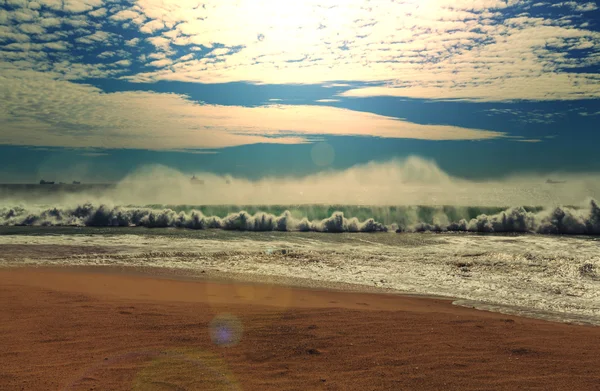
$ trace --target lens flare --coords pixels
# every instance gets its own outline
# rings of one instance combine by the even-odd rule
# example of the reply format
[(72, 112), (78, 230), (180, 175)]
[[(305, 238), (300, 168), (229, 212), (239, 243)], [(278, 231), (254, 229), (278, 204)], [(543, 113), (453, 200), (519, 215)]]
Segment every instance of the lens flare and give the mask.
[(243, 326), (240, 320), (235, 316), (231, 314), (218, 314), (211, 322), (209, 326), (210, 328), (210, 335), (211, 339), (216, 345), (224, 347), (232, 347), (236, 345), (241, 341), (243, 333)]
[(333, 148), (329, 143), (321, 142), (314, 145), (311, 150), (311, 157), (314, 163), (318, 166), (323, 167), (330, 166), (333, 162), (335, 158), (335, 152)]
[[(78, 378), (62, 389), (65, 391), (124, 388), (135, 390), (168, 389), (208, 389), (234, 391), (239, 391), (241, 388), (223, 361), (212, 354), (204, 351), (187, 350), (185, 351), (138, 351), (105, 358), (96, 365), (84, 371)], [(119, 373), (118, 378), (113, 374)]]

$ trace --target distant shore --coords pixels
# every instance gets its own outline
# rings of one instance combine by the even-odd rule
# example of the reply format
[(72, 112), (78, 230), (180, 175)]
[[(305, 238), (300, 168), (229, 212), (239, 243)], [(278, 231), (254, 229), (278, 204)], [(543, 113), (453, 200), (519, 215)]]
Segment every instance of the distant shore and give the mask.
[(106, 184), (96, 183), (82, 183), (78, 184), (68, 183), (41, 184), (36, 183), (34, 184), (0, 184), (0, 200), (13, 200), (17, 199), (21, 201), (32, 202), (36, 202), (41, 200), (52, 201), (52, 196), (63, 196), (68, 194), (91, 193), (96, 193), (108, 191), (116, 188), (116, 184), (104, 183)]
[(452, 306), (450, 300), (369, 293), (333, 291), (228, 281), (214, 281), (210, 278), (184, 281), (169, 275), (125, 275), (117, 268), (107, 268), (93, 273), (72, 269), (0, 269), (0, 363), (3, 368), (0, 381), (7, 389), (52, 390), (114, 389), (293, 390), (319, 389), (328, 390), (432, 390), (594, 389), (600, 381), (597, 369), (600, 362), (600, 328), (553, 323)]

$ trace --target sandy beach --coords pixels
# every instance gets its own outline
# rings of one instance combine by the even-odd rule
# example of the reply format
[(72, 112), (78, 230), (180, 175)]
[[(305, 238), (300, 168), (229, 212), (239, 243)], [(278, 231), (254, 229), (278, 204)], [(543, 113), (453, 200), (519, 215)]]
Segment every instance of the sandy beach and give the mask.
[(403, 390), (513, 390), (518, 389), (563, 390), (591, 390), (599, 388), (600, 328), (554, 323), (456, 307), (446, 300), (368, 293), (347, 292), (210, 280), (183, 281), (157, 276), (131, 275), (116, 271), (86, 272), (70, 269), (20, 269), (0, 270), (0, 383), (5, 390)]

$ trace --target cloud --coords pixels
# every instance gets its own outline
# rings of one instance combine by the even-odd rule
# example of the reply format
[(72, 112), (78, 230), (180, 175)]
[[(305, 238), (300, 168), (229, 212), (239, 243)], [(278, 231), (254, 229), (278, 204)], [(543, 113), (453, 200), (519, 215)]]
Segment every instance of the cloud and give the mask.
[(145, 16), (139, 14), (138, 12), (130, 10), (122, 10), (110, 16), (109, 19), (116, 21), (131, 21), (139, 25), (143, 23), (146, 19)]
[(101, 152), (85, 152), (79, 154), (80, 156), (89, 157), (96, 157), (109, 156), (109, 153)]
[(65, 42), (50, 42), (45, 44), (44, 43), (44, 47), (48, 49), (59, 50), (66, 50), (69, 48), (69, 44)]
[(40, 24), (41, 26), (46, 28), (50, 27), (57, 28), (55, 27), (60, 27), (62, 23), (61, 19), (56, 17), (48, 17), (40, 20)]
[(487, 110), (488, 116), (510, 116), (515, 121), (526, 123), (549, 124), (555, 122), (557, 118), (565, 117), (566, 112), (554, 111), (531, 110), (509, 109), (494, 109), (496, 108)]
[(163, 52), (153, 52), (146, 56), (147, 59), (154, 59), (152, 60), (161, 59), (165, 59), (167, 56), (167, 54)]
[(18, 28), (25, 33), (32, 34), (41, 34), (45, 32), (45, 30), (41, 25), (29, 23), (19, 24)]
[(82, 12), (89, 11), (97, 7), (99, 7), (103, 4), (103, 0), (62, 0), (63, 5), (62, 10), (66, 12), (80, 13)]
[(152, 37), (147, 39), (147, 41), (151, 43), (153, 45), (158, 49), (163, 49), (161, 50), (169, 51), (170, 49), (170, 45), (171, 41), (168, 39), (164, 37)]
[[(326, 8), (318, 0), (305, 0), (284, 6), (276, 0), (208, 0), (201, 6), (191, 1), (143, 0), (125, 4), (99, 0), (44, 0), (36, 3), (11, 1), (0, 12), (0, 71), (2, 86), (0, 121), (3, 130), (0, 142), (27, 145), (86, 146), (124, 146), (157, 149), (216, 148), (255, 143), (304, 143), (324, 134), (436, 140), (479, 140), (509, 137), (502, 129), (496, 132), (445, 125), (420, 125), (395, 118), (325, 106), (345, 98), (380, 96), (477, 101), (562, 100), (596, 99), (600, 97), (600, 32), (594, 30), (583, 12), (594, 10), (592, 2), (566, 2), (533, 6), (526, 0), (440, 0), (389, 2), (378, 8), (363, 0), (331, 0)], [(329, 98), (316, 100), (316, 105), (268, 105), (256, 107), (201, 105), (183, 95), (142, 92), (105, 93), (84, 83), (90, 79), (121, 79), (133, 82), (179, 81), (199, 83), (246, 82), (260, 84), (320, 84), (333, 89)], [(528, 123), (552, 123), (560, 114), (533, 111), (526, 113), (492, 113)], [(539, 143), (542, 138), (512, 140)], [(582, 116), (598, 114), (581, 112)]]
[[(101, 52), (114, 50), (115, 46), (134, 48), (142, 72), (112, 73), (95, 60), (74, 52), (59, 59), (80, 68), (94, 69), (93, 77), (120, 77), (133, 82), (179, 81), (202, 83), (247, 82), (261, 84), (318, 84), (338, 88), (353, 87), (342, 94), (347, 97), (388, 96), (434, 99), (458, 99), (482, 101), (595, 99), (600, 95), (598, 72), (589, 71), (600, 64), (600, 33), (592, 28), (584, 13), (595, 8), (594, 2), (533, 3), (528, 0), (439, 0), (390, 2), (374, 8), (367, 0), (331, 0), (326, 8), (318, 0), (305, 0), (283, 7), (279, 0), (208, 0), (201, 5), (187, 0), (140, 0), (133, 3), (116, 3), (100, 0), (43, 0), (39, 7), (12, 0), (6, 10), (0, 10), (0, 41), (11, 50), (27, 50), (14, 44), (45, 41), (62, 42), (62, 47)], [(29, 57), (28, 62), (34, 70), (52, 70), (56, 58)], [(86, 78), (84, 73), (70, 72), (68, 78)], [(164, 59), (151, 58), (151, 52), (164, 52)], [(131, 33), (148, 37), (143, 41)], [(152, 51), (143, 42), (155, 46)]]
[(156, 31), (159, 30), (164, 29), (165, 26), (164, 23), (158, 20), (154, 20), (147, 23), (140, 27), (140, 31), (147, 34), (151, 34)]
[(421, 125), (379, 115), (325, 106), (305, 106), (271, 105), (256, 107), (226, 106), (198, 104), (189, 100), (183, 95), (147, 92), (132, 92), (105, 93), (92, 86), (55, 79), (44, 73), (12, 69), (3, 71), (0, 81), (5, 89), (0, 98), (0, 125), (4, 131), (0, 134), (0, 144), (80, 147), (166, 149), (218, 148), (255, 143), (275, 143), (279, 144), (302, 143), (311, 135), (344, 135), (435, 140), (474, 140), (504, 137), (505, 133), (441, 125)]
[[(327, 8), (316, 1), (308, 0), (283, 8), (274, 0), (207, 2), (204, 7), (194, 7), (186, 2), (142, 0), (136, 4), (136, 10), (169, 30), (149, 40), (158, 48), (169, 51), (172, 45), (179, 47), (214, 47), (213, 51), (203, 58), (180, 61), (167, 71), (160, 69), (129, 76), (128, 80), (140, 82), (163, 80), (209, 83), (221, 83), (241, 81), (269, 84), (322, 84), (345, 86), (340, 80), (364, 83), (381, 82), (385, 87), (368, 86), (364, 90), (348, 92), (346, 96), (402, 96), (406, 97), (498, 101), (525, 99), (540, 100), (595, 98), (599, 96), (600, 82), (596, 75), (573, 70), (596, 64), (600, 55), (600, 33), (575, 26), (573, 22), (544, 11), (550, 7), (536, 7), (540, 16), (519, 12), (530, 7), (530, 1), (416, 1), (390, 2), (380, 7), (371, 7), (363, 0), (332, 1)], [(591, 3), (576, 6), (566, 1), (563, 6), (574, 11), (591, 8)], [(592, 50), (584, 55), (570, 56), (572, 50)], [(558, 80), (559, 88), (555, 89), (549, 79)]]
[(596, 74), (543, 74), (536, 77), (518, 78), (504, 78), (500, 77), (485, 84), (465, 81), (462, 85), (449, 80), (445, 80), (435, 85), (413, 86), (387, 86), (367, 87), (352, 89), (342, 92), (338, 96), (351, 97), (389, 96), (401, 97), (435, 99), (454, 99), (480, 101), (553, 100), (572, 100), (600, 98), (600, 75)]
[(173, 62), (173, 61), (169, 59), (163, 59), (159, 60), (153, 61), (147, 64), (149, 66), (154, 67), (158, 67), (160, 68), (168, 66), (174, 63)]
[(124, 60), (120, 60), (113, 63), (112, 65), (116, 66), (120, 66), (127, 67), (131, 65), (132, 64), (130, 60), (126, 60), (126, 59)]
[(140, 40), (140, 39), (136, 37), (129, 40), (125, 41), (125, 45), (131, 47), (137, 46), (139, 44)]
[(585, 112), (581, 112), (578, 114), (585, 117), (590, 116), (596, 116), (600, 115), (600, 111), (591, 113)]
[(106, 51), (97, 55), (98, 58), (108, 58), (113, 57), (117, 55), (116, 52), (112, 51)]
[(89, 12), (88, 11), (88, 15), (93, 16), (91, 17), (101, 18), (107, 15), (107, 9), (105, 8), (99, 8), (93, 11)]
[(191, 53), (181, 57), (177, 60), (178, 62), (191, 60), (192, 59), (195, 57), (193, 53)]
[(594, 11), (598, 9), (598, 6), (593, 2), (587, 2), (587, 3), (571, 1), (566, 1), (568, 2), (563, 2), (554, 4), (550, 7), (568, 7), (577, 12), (585, 12)]
[(97, 31), (92, 34), (85, 36), (77, 38), (75, 41), (79, 43), (88, 44), (93, 44), (99, 42), (104, 42), (108, 41), (112, 36), (113, 38), (113, 34), (103, 31)]

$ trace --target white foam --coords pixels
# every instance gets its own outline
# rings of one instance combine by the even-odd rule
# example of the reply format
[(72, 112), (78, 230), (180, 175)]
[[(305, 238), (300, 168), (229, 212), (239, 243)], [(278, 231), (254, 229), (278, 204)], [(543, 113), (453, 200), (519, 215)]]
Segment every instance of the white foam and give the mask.
[(212, 270), (268, 276), (297, 277), (329, 282), (352, 283), (418, 294), (439, 295), (470, 301), (468, 305), (479, 303), (478, 307), (495, 310), (510, 308), (519, 313), (540, 317), (542, 313), (554, 314), (548, 318), (583, 319), (600, 325), (600, 241), (585, 238), (535, 235), (501, 236), (453, 234), (421, 234), (323, 235), (292, 233), (275, 235), (269, 232), (237, 237), (230, 235), (226, 238), (202, 239), (191, 237), (168, 237), (156, 235), (114, 235), (0, 236), (0, 244), (26, 244), (107, 247), (115, 251), (99, 254), (88, 253), (55, 258), (0, 256), (0, 265), (9, 266), (28, 264), (43, 265), (100, 265), (143, 266), (198, 270)]

